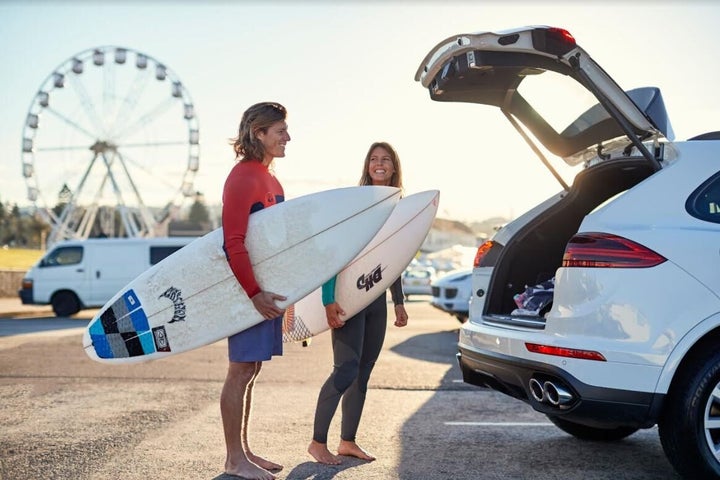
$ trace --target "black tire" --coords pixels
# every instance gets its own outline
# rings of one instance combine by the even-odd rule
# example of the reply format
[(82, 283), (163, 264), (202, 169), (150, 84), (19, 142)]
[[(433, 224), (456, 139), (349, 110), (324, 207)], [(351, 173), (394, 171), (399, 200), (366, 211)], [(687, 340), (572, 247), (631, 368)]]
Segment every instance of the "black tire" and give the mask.
[(691, 358), (673, 383), (665, 399), (663, 411), (658, 422), (659, 434), (663, 449), (668, 459), (678, 473), (686, 479), (720, 479), (720, 463), (713, 453), (718, 453), (716, 445), (720, 442), (720, 429), (717, 425), (720, 420), (720, 400), (712, 394), (720, 385), (720, 353), (708, 349), (699, 356)]
[(565, 432), (579, 439), (584, 440), (609, 442), (621, 440), (635, 433), (639, 429), (632, 427), (625, 427), (603, 428), (592, 427), (572, 422), (560, 417), (551, 415), (546, 416), (552, 423)]
[(65, 317), (73, 315), (79, 312), (81, 308), (78, 297), (72, 292), (66, 291), (62, 291), (53, 295), (51, 303), (55, 315), (59, 317)]

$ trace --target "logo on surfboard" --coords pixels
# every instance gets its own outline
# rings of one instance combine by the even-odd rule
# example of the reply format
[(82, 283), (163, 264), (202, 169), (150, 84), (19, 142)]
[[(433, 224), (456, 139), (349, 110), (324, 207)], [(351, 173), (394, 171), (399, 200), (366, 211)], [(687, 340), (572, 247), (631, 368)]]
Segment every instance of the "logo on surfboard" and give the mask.
[(378, 282), (382, 281), (382, 265), (378, 264), (370, 273), (361, 275), (357, 280), (356, 285), (358, 290), (363, 290), (368, 291)]
[(156, 349), (159, 352), (170, 352), (171, 350), (167, 336), (164, 327), (160, 326), (152, 329), (152, 331), (155, 343)]
[(161, 294), (158, 298), (167, 298), (173, 302), (174, 311), (172, 319), (167, 323), (173, 323), (179, 321), (185, 321), (186, 313), (186, 308), (184, 300), (182, 297), (182, 293), (180, 289), (173, 287), (169, 287), (166, 291)]

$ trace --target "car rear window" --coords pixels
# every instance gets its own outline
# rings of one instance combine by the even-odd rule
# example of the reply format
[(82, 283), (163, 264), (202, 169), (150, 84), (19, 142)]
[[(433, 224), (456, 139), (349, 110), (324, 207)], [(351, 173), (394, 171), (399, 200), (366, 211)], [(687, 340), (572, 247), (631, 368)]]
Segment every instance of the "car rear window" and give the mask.
[(698, 187), (689, 197), (686, 203), (686, 209), (690, 215), (702, 220), (715, 223), (720, 223), (720, 172), (718, 172)]

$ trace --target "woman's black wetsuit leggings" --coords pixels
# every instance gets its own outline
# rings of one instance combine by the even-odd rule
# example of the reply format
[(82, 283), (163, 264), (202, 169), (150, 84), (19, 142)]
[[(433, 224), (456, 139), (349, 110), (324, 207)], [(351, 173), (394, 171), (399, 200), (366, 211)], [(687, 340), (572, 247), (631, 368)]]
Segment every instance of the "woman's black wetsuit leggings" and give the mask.
[(313, 439), (320, 443), (327, 443), (328, 429), (342, 397), (341, 440), (354, 441), (358, 428), (365, 400), (370, 375), (382, 348), (385, 336), (387, 321), (387, 298), (385, 292), (366, 308), (346, 321), (343, 327), (331, 331), (334, 361), (333, 371), (320, 390), (315, 416)]

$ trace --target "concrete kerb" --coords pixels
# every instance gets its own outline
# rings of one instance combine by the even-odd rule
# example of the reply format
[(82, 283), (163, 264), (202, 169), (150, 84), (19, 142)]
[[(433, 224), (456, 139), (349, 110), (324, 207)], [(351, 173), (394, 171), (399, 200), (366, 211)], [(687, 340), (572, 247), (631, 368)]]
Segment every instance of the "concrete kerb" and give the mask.
[(0, 317), (12, 317), (32, 315), (54, 316), (51, 305), (23, 305), (18, 297), (0, 297)]

